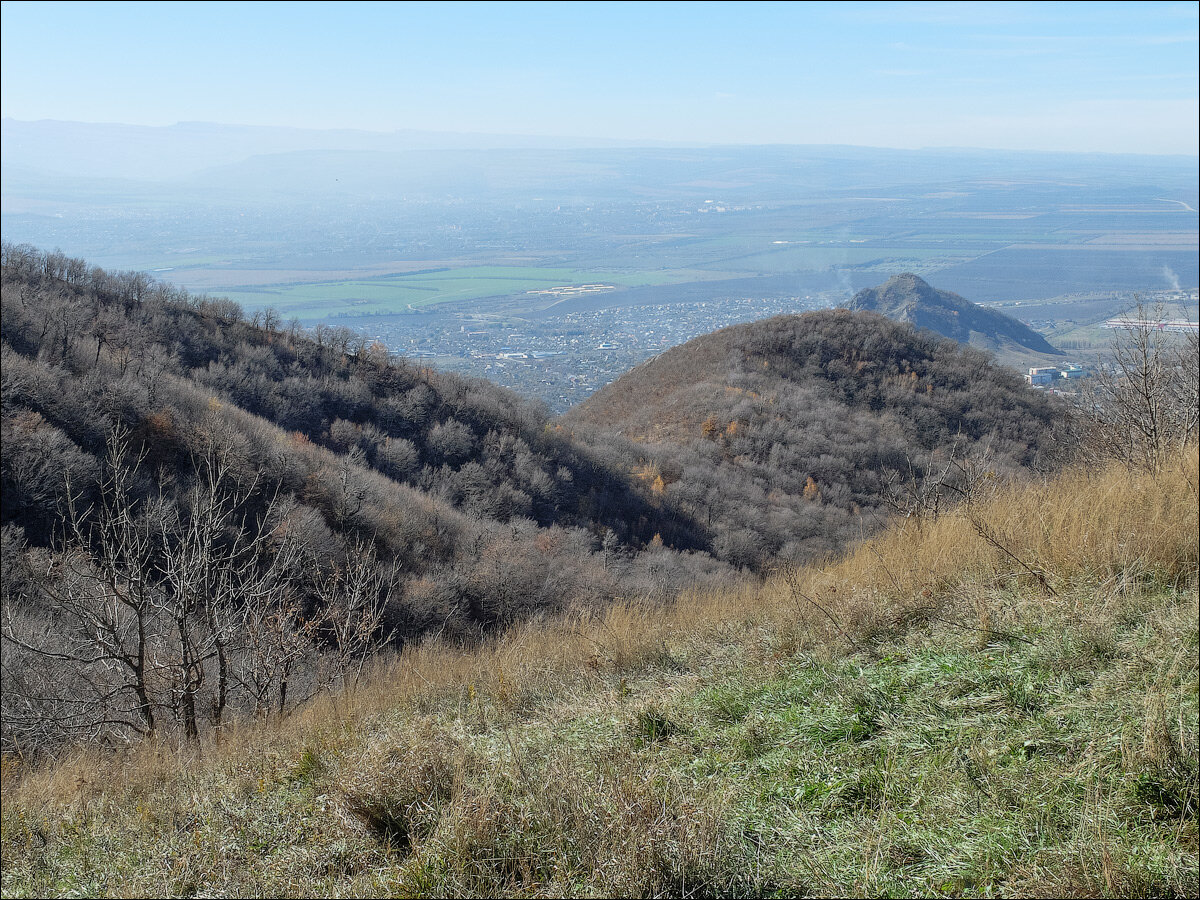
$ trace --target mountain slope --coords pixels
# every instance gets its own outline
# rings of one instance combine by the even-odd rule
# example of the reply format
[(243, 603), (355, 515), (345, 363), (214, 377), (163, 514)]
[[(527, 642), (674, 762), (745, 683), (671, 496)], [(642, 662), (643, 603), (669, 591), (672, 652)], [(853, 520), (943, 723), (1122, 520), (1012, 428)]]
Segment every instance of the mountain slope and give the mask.
[[(156, 744), (49, 760), (40, 767), (4, 759), (2, 844), (5, 892), (14, 896), (85, 894), (272, 896), (297, 892), (334, 896), (742, 896), (1185, 897), (1197, 895), (1197, 503), (1195, 447), (1168, 460), (1157, 475), (1121, 467), (1076, 472), (979, 502), (965, 515), (901, 524), (839, 562), (776, 579), (753, 591), (691, 595), (666, 608), (619, 607), (598, 622), (536, 622), (470, 653), (443, 645), (415, 647), (357, 691), (319, 700), (287, 720), (262, 719), (199, 755)], [(1031, 571), (1021, 571), (982, 534), (999, 535)]]
[[(625, 408), (625, 435), (596, 430), (581, 441), (540, 409), (495, 386), (408, 365), (348, 329), (317, 327), (311, 336), (266, 312), (247, 322), (234, 303), (190, 296), (137, 273), (110, 273), (60, 255), (5, 245), (1, 274), (0, 513), (4, 546), (4, 741), (37, 746), (79, 730), (99, 736), (157, 734), (170, 721), (198, 740), (202, 709), (255, 711), (286, 704), (350, 673), (386, 642), (398, 644), (436, 632), (469, 642), (534, 615), (599, 609), (619, 597), (668, 598), (686, 585), (733, 584), (740, 568), (762, 573), (781, 561), (805, 560), (843, 549), (883, 522), (895, 486), (940, 476), (972, 456), (1003, 472), (1033, 464), (1053, 414), (1047, 400), (994, 369), (981, 355), (874, 315), (839, 312), (775, 319), (707, 336), (632, 372), (579, 411), (579, 421)], [(92, 654), (99, 633), (121, 635), (117, 651)], [(650, 424), (667, 443), (635, 446)]]
[(997, 353), (1027, 353), (1061, 355), (1060, 351), (1055, 348), (1039, 334), (1019, 321), (1001, 313), (975, 304), (956, 294), (936, 289), (916, 275), (906, 273), (894, 276), (881, 286), (862, 290), (855, 294), (847, 306), (850, 310), (874, 312), (919, 328), (925, 328), (962, 343)]
[(1034, 465), (1053, 428), (1056, 407), (979, 352), (874, 314), (835, 310), (776, 318), (723, 329), (667, 351), (616, 380), (562, 418), (569, 426), (617, 433), (641, 442), (646, 476), (661, 494), (712, 531), (715, 552), (738, 565), (765, 566), (775, 558), (810, 559), (845, 547), (887, 516), (891, 492), (898, 484), (935, 476), (953, 459), (988, 458), (988, 466), (1011, 471)]
[[(234, 303), (192, 296), (136, 273), (109, 273), (68, 257), (5, 244), (0, 279), (0, 523), (3, 541), (3, 746), (51, 744), (76, 733), (102, 737), (154, 734), (178, 720), (192, 738), (204, 727), (198, 709), (254, 710), (293, 703), (328, 679), (343, 678), (373, 652), (436, 632), (470, 641), (529, 616), (602, 606), (623, 595), (663, 599), (687, 584), (736, 580), (730, 569), (706, 554), (706, 531), (630, 474), (637, 459), (616, 441), (588, 447), (549, 427), (545, 411), (494, 385), (406, 365), (347, 329), (320, 327), (310, 336), (268, 314), (246, 322)], [(100, 634), (112, 634), (118, 646), (97, 651)]]
[[(9, 248), (4, 267), (3, 324), (6, 422), (25, 408), (61, 431), (84, 453), (95, 453), (112, 427), (119, 424), (154, 438), (155, 463), (186, 469), (199, 421), (196, 406), (239, 419), (228, 426), (245, 431), (255, 419), (281, 430), (296, 445), (306, 442), (328, 451), (354, 469), (386, 476), (482, 520), (530, 519), (541, 526), (610, 528), (631, 545), (646, 543), (657, 532), (669, 545), (682, 522), (677, 516), (657, 517), (654, 501), (628, 482), (626, 460), (568, 442), (547, 429), (544, 410), (490, 383), (405, 364), (348, 329), (319, 326), (311, 336), (269, 314), (247, 323), (234, 303), (197, 298), (131, 273), (107, 273), (54, 254), (23, 259), (19, 248)], [(22, 526), (44, 543), (48, 522), (30, 526), (46, 509), (16, 481), (5, 489), (4, 522), (20, 517)], [(678, 533), (683, 544), (697, 547), (702, 537)]]

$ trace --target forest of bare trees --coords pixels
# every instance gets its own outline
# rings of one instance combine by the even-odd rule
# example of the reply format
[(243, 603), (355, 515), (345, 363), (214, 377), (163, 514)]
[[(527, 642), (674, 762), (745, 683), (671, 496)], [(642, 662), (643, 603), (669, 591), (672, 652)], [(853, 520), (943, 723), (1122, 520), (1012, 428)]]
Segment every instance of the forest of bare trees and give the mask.
[(671, 350), (606, 387), (564, 418), (582, 429), (616, 429), (635, 440), (650, 482), (659, 485), (661, 495), (710, 530), (716, 555), (737, 565), (760, 569), (782, 562), (803, 563), (838, 551), (882, 523), (893, 511), (887, 500), (896, 481), (923, 480), (941, 471), (949, 460), (988, 457), (990, 466), (1007, 475), (1056, 465), (1057, 436), (1068, 419), (1066, 405), (1025, 388), (1017, 374), (992, 362), (986, 354), (871, 313), (834, 310), (768, 319), (718, 331)]
[[(993, 470), (1007, 476), (1054, 465), (1056, 429), (1071, 417), (979, 354), (872, 315), (835, 312), (778, 318), (716, 333), (664, 354), (562, 420), (494, 385), (410, 365), (344, 328), (301, 329), (267, 310), (248, 318), (230, 301), (194, 296), (136, 273), (110, 273), (56, 253), (4, 245), (0, 297), (0, 499), (3, 746), (34, 750), (82, 740), (124, 741), (153, 734), (201, 741), (240, 716), (271, 715), (356, 680), (373, 658), (428, 635), (469, 643), (516, 622), (548, 614), (590, 615), (618, 598), (654, 606), (695, 585), (718, 589), (846, 548), (894, 512), (898, 485), (918, 485), (984, 455)], [(1195, 438), (1196, 366), (1149, 332), (1125, 344), (1114, 372), (1097, 380), (1092, 421), (1110, 439), (1103, 452), (1153, 461), (1159, 443)]]
[(318, 689), (354, 680), (374, 653), (432, 633), (467, 642), (533, 614), (571, 610), (584, 614), (620, 596), (659, 601), (693, 584), (731, 582), (738, 574), (706, 552), (704, 532), (631, 479), (620, 450), (584, 448), (553, 428), (543, 410), (489, 384), (444, 375), (387, 357), (348, 329), (320, 328), (311, 336), (265, 312), (247, 322), (229, 301), (194, 297), (136, 274), (107, 273), (62, 256), (6, 245), (3, 252), (2, 440), (3, 612), (3, 739), (7, 746), (46, 746), (62, 740), (172, 733), (194, 739), (221, 728), (231, 715), (268, 713), (300, 703)]

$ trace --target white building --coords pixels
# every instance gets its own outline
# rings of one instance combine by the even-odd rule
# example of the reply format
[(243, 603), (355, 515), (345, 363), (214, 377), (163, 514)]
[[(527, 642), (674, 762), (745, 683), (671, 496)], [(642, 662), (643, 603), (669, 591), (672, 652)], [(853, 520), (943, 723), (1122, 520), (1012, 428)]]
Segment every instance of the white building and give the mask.
[(1026, 376), (1027, 383), (1034, 386), (1050, 384), (1060, 376), (1058, 367), (1030, 367)]

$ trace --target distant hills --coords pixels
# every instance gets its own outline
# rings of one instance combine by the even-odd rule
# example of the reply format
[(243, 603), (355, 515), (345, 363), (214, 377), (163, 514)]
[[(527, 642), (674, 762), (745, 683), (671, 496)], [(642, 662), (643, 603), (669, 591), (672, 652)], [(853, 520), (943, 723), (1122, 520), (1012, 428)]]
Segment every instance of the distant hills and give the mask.
[[(0, 123), (0, 217), (8, 240), (59, 249), (101, 265), (163, 272), (163, 278), (200, 290), (244, 292), (247, 304), (275, 302), (258, 290), (301, 280), (319, 283), (447, 265), (566, 267), (598, 282), (615, 272), (653, 273), (652, 286), (615, 294), (622, 304), (720, 301), (757, 295), (801, 297), (837, 290), (839, 299), (901, 271), (937, 271), (938, 285), (980, 302), (1189, 287), (1196, 285), (1196, 159), (939, 149), (896, 149), (832, 146), (661, 146), (567, 138), (398, 131), (386, 133), (183, 123), (163, 127), (4, 119)], [(524, 295), (516, 292), (487, 298), (488, 313)], [(388, 330), (405, 331), (410, 320), (396, 320)]]
[[(237, 167), (261, 156), (289, 167), (296, 183), (320, 182), (323, 168), (368, 162), (381, 171), (438, 169), (443, 154), (505, 184), (519, 177), (566, 192), (581, 171), (594, 177), (606, 193), (595, 194), (595, 183), (577, 194), (663, 199), (669, 197), (778, 200), (781, 195), (836, 195), (861, 202), (862, 190), (916, 191), (928, 202), (930, 185), (967, 187), (973, 193), (999, 179), (1061, 180), (1068, 172), (1104, 180), (1115, 186), (1157, 184), (1156, 193), (1181, 183), (1194, 193), (1195, 158), (997, 151), (956, 148), (913, 150), (835, 145), (720, 145), (562, 136), (441, 132), (406, 129), (385, 132), (348, 129), (316, 129), (195, 122), (159, 126), (50, 120), (27, 121), (4, 117), (0, 122), (0, 155), (11, 178), (36, 174), (155, 183), (181, 181), (215, 169), (214, 177), (241, 178)], [(266, 162), (252, 162), (244, 177), (252, 180)], [(14, 185), (5, 184), (5, 195), (23, 187), (23, 177)]]
[[(181, 122), (167, 127), (51, 120), (23, 121), (5, 117), (1, 128), (5, 166), (86, 177), (142, 179), (164, 179), (185, 177), (210, 168), (231, 165), (257, 156), (322, 151), (339, 151), (347, 153), (395, 153), (418, 150), (529, 150), (622, 147), (636, 142), (577, 138), (420, 131), (409, 129), (386, 132), (345, 129), (316, 129), (239, 125), (204, 122)], [(661, 146), (654, 142), (643, 142), (641, 146)]]
[(848, 303), (849, 310), (879, 313), (891, 319), (927, 329), (959, 342), (1006, 356), (1025, 353), (1063, 355), (1039, 334), (1016, 319), (972, 302), (955, 293), (936, 289), (914, 274), (904, 273), (892, 277), (883, 285), (858, 291)]
[(667, 500), (712, 532), (715, 552), (736, 564), (757, 567), (772, 559), (811, 559), (845, 546), (889, 513), (888, 491), (912, 477), (922, 478), (949, 458), (991, 454), (991, 468), (1013, 470), (1034, 464), (1051, 431), (1055, 412), (1046, 399), (1028, 390), (1018, 376), (979, 351), (870, 312), (835, 310), (778, 317), (723, 329), (671, 349), (626, 374), (563, 416), (564, 423), (612, 431), (641, 443), (644, 455), (643, 470)]

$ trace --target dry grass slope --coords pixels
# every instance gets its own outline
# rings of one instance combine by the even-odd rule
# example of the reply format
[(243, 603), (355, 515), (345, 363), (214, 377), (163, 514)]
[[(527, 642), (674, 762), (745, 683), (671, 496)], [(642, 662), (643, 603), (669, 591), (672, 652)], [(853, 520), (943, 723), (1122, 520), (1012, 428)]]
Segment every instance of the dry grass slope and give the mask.
[(430, 642), (379, 668), (355, 690), (319, 698), (296, 715), (232, 728), (201, 756), (162, 744), (83, 752), (28, 771), (12, 758), (4, 766), (2, 840), (4, 896), (85, 895), (795, 896), (804, 895), (1196, 896), (1197, 890), (1198, 456), (1193, 447), (1154, 475), (1121, 468), (1074, 472), (1044, 484), (996, 487), (984, 499), (936, 520), (909, 519), (830, 565), (784, 571), (758, 591), (682, 597), (669, 608), (621, 604), (589, 620), (528, 623), (481, 649), (467, 651)]

